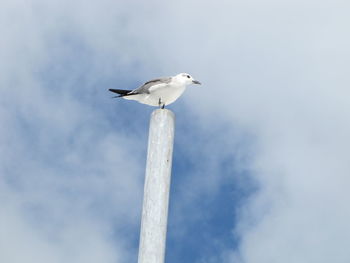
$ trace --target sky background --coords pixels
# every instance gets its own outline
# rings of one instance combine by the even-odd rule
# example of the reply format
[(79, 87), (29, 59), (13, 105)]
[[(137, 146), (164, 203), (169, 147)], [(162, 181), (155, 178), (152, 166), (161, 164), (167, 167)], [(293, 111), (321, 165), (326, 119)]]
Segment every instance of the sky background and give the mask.
[(268, 263), (275, 262), (298, 263), (348, 263), (350, 239), (350, 154), (350, 48), (350, 2), (338, 0), (301, 1), (297, 0), (171, 1), (132, 1), (4, 0), (0, 4), (0, 262), (9, 263), (37, 262), (112, 263), (136, 262), (138, 245), (149, 118), (153, 108), (130, 101), (111, 99), (109, 88), (134, 89), (149, 79), (187, 72), (202, 82), (202, 86), (190, 86), (182, 97), (169, 107), (176, 115), (176, 129), (166, 257), (166, 262), (201, 263)]

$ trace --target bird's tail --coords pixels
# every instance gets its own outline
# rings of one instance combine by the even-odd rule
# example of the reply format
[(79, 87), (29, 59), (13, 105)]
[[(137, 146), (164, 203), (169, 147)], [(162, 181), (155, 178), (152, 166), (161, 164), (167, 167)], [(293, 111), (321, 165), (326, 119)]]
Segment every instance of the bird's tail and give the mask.
[(118, 96), (112, 97), (114, 98), (128, 96), (126, 95), (130, 95), (132, 94), (128, 94), (133, 90), (129, 90), (115, 89), (109, 89), (110, 92), (111, 90), (111, 92), (119, 94)]

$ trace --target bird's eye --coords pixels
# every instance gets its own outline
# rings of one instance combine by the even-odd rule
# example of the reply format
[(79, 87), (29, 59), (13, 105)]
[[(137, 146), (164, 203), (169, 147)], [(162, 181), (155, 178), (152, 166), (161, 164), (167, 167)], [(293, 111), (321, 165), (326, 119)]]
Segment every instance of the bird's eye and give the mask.
[(187, 74), (187, 78), (190, 78), (189, 74), (188, 76)]

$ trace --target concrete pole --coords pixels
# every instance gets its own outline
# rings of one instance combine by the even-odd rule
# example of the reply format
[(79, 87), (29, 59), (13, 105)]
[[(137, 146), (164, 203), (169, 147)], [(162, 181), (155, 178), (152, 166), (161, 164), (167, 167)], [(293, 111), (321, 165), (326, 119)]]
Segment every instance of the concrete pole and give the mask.
[(149, 131), (148, 148), (144, 194), (139, 248), (138, 263), (164, 263), (166, 241), (169, 196), (171, 176), (172, 159), (174, 135), (175, 116), (170, 110), (164, 109), (158, 109), (152, 112)]

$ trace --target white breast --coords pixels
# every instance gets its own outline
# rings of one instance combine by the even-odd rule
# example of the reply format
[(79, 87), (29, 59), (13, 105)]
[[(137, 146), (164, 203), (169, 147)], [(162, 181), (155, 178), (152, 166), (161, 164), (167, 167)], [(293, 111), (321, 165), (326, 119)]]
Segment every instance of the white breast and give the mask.
[(166, 85), (166, 86), (155, 89), (151, 92), (151, 96), (155, 98), (158, 106), (159, 98), (161, 98), (162, 104), (168, 105), (172, 103), (176, 100), (181, 96), (185, 89), (185, 86), (183, 85)]
[(185, 89), (185, 85), (169, 85), (159, 84), (161, 85), (156, 85), (151, 88), (149, 94), (142, 94), (133, 96), (123, 97), (125, 98), (139, 101), (141, 103), (153, 106), (159, 106), (159, 99), (161, 99), (161, 103), (167, 105), (171, 104), (181, 96)]
[(181, 96), (184, 91), (186, 87), (185, 85), (177, 84), (172, 83), (171, 85), (162, 83), (162, 84), (155, 85), (150, 88), (149, 93), (150, 94), (140, 94), (129, 96), (122, 97), (129, 100), (135, 100), (141, 103), (153, 106), (159, 106), (159, 99), (161, 100), (161, 104), (169, 105), (175, 101)]

